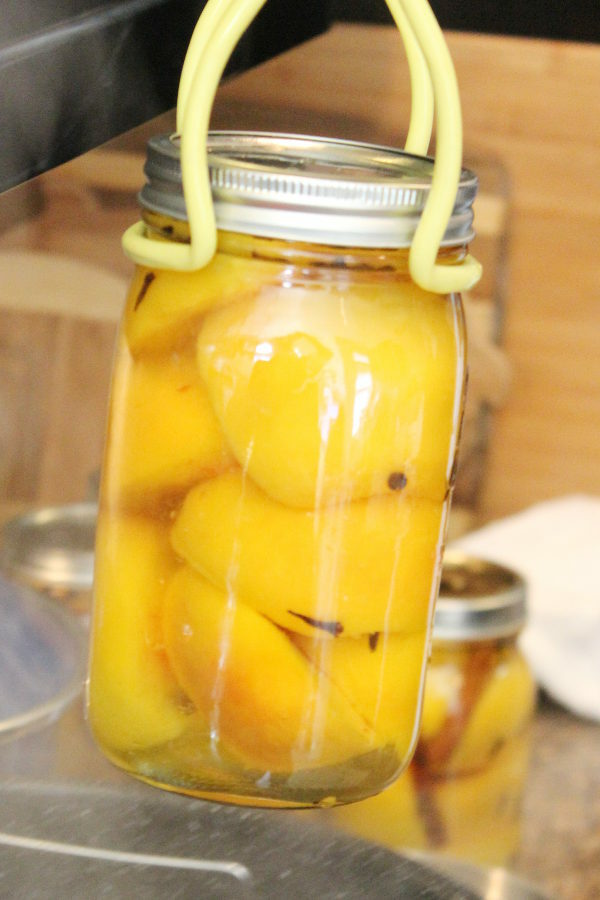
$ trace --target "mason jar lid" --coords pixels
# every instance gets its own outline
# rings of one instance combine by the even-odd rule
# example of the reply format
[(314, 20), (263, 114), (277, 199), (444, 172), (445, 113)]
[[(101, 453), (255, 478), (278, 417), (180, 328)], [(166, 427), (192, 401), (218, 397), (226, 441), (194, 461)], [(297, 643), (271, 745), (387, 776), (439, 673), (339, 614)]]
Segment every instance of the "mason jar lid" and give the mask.
[(434, 619), (433, 640), (455, 641), (492, 639), (513, 636), (521, 630), (526, 620), (526, 586), (522, 577), (514, 571), (492, 562), (449, 550), (444, 556), (439, 596)]
[(0, 570), (4, 570), (11, 578), (38, 590), (53, 593), (68, 591), (91, 590), (93, 583), (94, 545), (97, 515), (97, 505), (94, 501), (38, 508), (23, 513), (8, 521), (1, 530), (0, 557)]
[[(431, 158), (412, 155), (392, 148), (327, 138), (249, 132), (209, 131), (207, 149), (210, 180), (218, 229), (265, 237), (342, 246), (394, 248), (409, 247), (430, 192), (434, 162)], [(162, 135), (149, 139), (145, 171), (147, 182), (139, 196), (141, 206), (183, 221), (187, 218), (182, 186), (180, 159), (180, 138), (176, 135)], [(454, 206), (441, 246), (465, 245), (474, 237), (472, 206), (477, 188), (477, 178), (471, 171), (463, 169)]]

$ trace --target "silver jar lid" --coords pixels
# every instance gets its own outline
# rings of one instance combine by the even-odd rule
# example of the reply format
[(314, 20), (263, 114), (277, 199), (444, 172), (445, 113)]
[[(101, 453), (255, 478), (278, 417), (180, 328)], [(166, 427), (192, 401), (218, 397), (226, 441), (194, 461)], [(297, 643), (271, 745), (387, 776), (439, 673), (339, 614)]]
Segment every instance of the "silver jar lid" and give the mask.
[[(250, 132), (216, 131), (208, 134), (208, 164), (217, 224), (219, 229), (264, 237), (340, 246), (402, 248), (410, 245), (430, 191), (434, 162), (432, 158), (415, 156), (392, 148), (326, 138)], [(181, 177), (179, 136), (160, 135), (149, 139), (145, 171), (147, 182), (139, 196), (141, 206), (183, 221), (187, 218)], [(472, 239), (473, 203), (477, 188), (477, 177), (470, 171), (463, 168), (453, 211), (441, 246), (463, 245)]]
[(6, 523), (0, 533), (0, 568), (16, 581), (41, 591), (59, 594), (65, 591), (91, 590), (93, 581), (94, 547), (97, 513), (97, 504), (93, 502), (82, 502), (58, 506), (50, 506), (33, 509), (17, 516)]
[(449, 641), (482, 640), (514, 636), (521, 630), (526, 620), (526, 587), (524, 579), (516, 572), (498, 564), (466, 555), (457, 551), (447, 550), (444, 556), (440, 589), (434, 620), (433, 639)]

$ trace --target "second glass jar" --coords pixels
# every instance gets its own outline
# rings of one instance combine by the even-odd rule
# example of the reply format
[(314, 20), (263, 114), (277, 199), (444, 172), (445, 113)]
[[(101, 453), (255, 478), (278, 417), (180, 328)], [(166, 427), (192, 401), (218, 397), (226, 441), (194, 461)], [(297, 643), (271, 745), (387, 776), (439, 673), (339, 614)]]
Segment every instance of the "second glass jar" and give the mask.
[(433, 646), (427, 674), (421, 732), (410, 768), (388, 790), (359, 804), (331, 812), (330, 824), (393, 848), (426, 850), (479, 864), (510, 866), (519, 846), (521, 804), (527, 776), (532, 722), (536, 699), (536, 682), (517, 641), (526, 620), (526, 585), (518, 573), (499, 565), (452, 550), (445, 554), (433, 632)]

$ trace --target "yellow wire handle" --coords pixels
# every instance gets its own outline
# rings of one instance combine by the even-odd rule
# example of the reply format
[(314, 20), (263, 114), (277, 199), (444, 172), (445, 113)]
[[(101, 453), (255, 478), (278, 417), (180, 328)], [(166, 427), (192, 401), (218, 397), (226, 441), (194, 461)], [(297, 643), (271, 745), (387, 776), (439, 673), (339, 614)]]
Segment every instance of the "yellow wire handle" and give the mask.
[(431, 189), (413, 239), (409, 255), (409, 268), (412, 279), (423, 288), (438, 293), (446, 293), (470, 289), (481, 277), (481, 264), (468, 253), (458, 266), (436, 265), (438, 251), (454, 207), (462, 165), (462, 118), (458, 86), (451, 56), (438, 23), (426, 0), (386, 0), (393, 16), (401, 7), (424, 58), (427, 72), (432, 84), (435, 103), (437, 142)]
[(145, 223), (139, 222), (127, 229), (123, 237), (123, 249), (133, 261), (141, 264), (182, 271), (189, 271), (203, 268), (214, 257), (217, 242), (216, 225), (209, 180), (206, 142), (212, 105), (225, 67), (239, 39), (267, 0), (208, 0), (194, 31), (185, 59), (180, 81), (177, 108), (177, 130), (180, 136), (180, 150), (183, 187), (190, 234), (190, 244), (152, 241), (146, 237)]
[[(411, 78), (412, 96), (411, 120), (406, 145), (407, 151), (425, 156), (429, 144), (433, 117), (433, 100), (435, 96), (438, 145), (430, 194), (414, 237), (409, 256), (409, 267), (413, 280), (426, 289), (440, 293), (446, 293), (471, 287), (480, 277), (481, 266), (470, 255), (456, 266), (438, 266), (435, 260), (454, 205), (460, 174), (462, 154), (462, 128), (458, 90), (452, 62), (440, 29), (426, 0), (386, 0), (404, 40)], [(190, 244), (160, 243), (146, 238), (144, 224), (140, 222), (128, 229), (123, 238), (124, 251), (137, 263), (179, 270), (199, 269), (208, 263), (216, 251), (216, 226), (208, 173), (206, 138), (214, 98), (226, 64), (239, 39), (267, 0), (208, 0), (192, 37), (181, 75), (177, 108), (177, 129), (180, 135), (182, 180), (190, 231)]]
[(425, 58), (401, 4), (393, 0), (388, 6), (402, 37), (409, 70), (411, 89), (411, 112), (408, 132), (404, 148), (406, 152), (421, 156), (427, 155), (431, 138), (434, 114), (434, 102), (433, 89)]

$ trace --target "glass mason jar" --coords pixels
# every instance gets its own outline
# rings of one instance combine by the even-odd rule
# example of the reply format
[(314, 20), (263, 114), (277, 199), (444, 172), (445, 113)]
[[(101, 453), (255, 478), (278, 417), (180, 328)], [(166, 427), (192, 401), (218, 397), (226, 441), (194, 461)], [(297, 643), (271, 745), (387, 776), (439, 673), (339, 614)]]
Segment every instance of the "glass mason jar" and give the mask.
[(525, 621), (525, 586), (519, 574), (495, 564), (451, 551), (446, 552), (434, 624), (432, 652), (427, 674), (420, 739), (410, 768), (391, 788), (374, 798), (335, 813), (335, 824), (391, 846), (430, 849), (480, 864), (507, 865), (518, 849), (521, 799), (528, 767), (530, 728), (537, 691), (531, 671), (518, 646), (518, 635)]
[[(209, 134), (209, 164), (219, 235), (217, 256), (200, 271), (180, 272), (138, 265), (128, 298), (118, 345), (100, 495), (88, 715), (96, 739), (113, 762), (150, 783), (199, 797), (268, 806), (328, 806), (363, 798), (384, 788), (406, 766), (415, 747), (432, 611), (438, 585), (465, 383), (465, 338), (460, 296), (428, 293), (409, 278), (409, 245), (431, 184), (432, 161), (385, 148), (328, 140), (242, 133)], [(188, 237), (176, 140), (165, 136), (151, 140), (141, 201), (148, 238), (184, 242)], [(460, 266), (470, 236), (476, 178), (465, 170), (437, 262)]]

